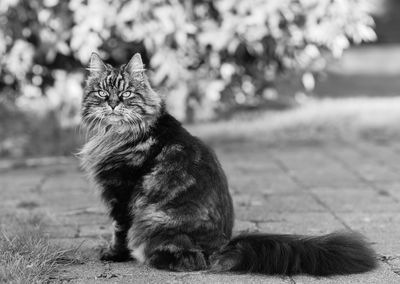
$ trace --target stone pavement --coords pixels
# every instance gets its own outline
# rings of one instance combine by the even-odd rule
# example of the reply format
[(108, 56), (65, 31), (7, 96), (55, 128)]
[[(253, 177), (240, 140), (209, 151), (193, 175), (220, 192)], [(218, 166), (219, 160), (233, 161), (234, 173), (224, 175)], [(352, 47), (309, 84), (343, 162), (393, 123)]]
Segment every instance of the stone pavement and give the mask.
[(263, 142), (243, 142), (217, 144), (215, 149), (227, 174), (236, 209), (236, 231), (259, 231), (275, 233), (322, 234), (341, 229), (353, 229), (361, 232), (372, 242), (379, 255), (381, 265), (376, 271), (358, 275), (323, 278), (304, 276), (285, 277), (229, 274), (211, 274), (206, 272), (184, 273), (174, 273), (155, 270), (133, 262), (123, 263), (101, 263), (97, 258), (99, 247), (105, 245), (111, 234), (111, 223), (104, 214), (104, 209), (95, 192), (89, 185), (76, 160), (72, 159), (59, 165), (24, 168), (0, 171), (0, 214), (12, 210), (31, 210), (36, 207), (47, 212), (52, 219), (47, 230), (53, 242), (65, 247), (78, 247), (86, 259), (83, 263), (64, 267), (52, 280), (56, 283), (400, 283), (400, 190), (400, 147), (393, 144), (380, 145), (365, 142), (289, 143), (278, 145), (268, 145)]

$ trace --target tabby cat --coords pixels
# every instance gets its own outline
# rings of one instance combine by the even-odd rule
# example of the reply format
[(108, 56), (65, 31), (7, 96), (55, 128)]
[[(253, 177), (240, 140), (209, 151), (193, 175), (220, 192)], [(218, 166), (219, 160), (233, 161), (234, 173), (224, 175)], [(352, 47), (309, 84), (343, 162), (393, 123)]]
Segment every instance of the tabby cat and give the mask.
[(272, 274), (293, 274), (304, 273), (316, 275), (346, 274), (364, 272), (376, 267), (375, 253), (359, 234), (351, 232), (340, 232), (316, 237), (270, 234), (244, 234), (232, 238), (232, 229), (234, 221), (233, 207), (226, 177), (213, 151), (185, 130), (178, 121), (167, 112), (162, 98), (152, 89), (146, 76), (140, 54), (135, 54), (127, 64), (117, 68), (104, 63), (98, 55), (93, 53), (90, 60), (89, 73), (82, 104), (82, 120), (92, 134), (80, 154), (83, 167), (100, 190), (102, 198), (108, 206), (110, 216), (114, 222), (113, 238), (109, 247), (101, 252), (101, 259), (109, 261), (125, 261), (134, 258), (156, 268), (180, 271), (210, 270), (215, 271), (236, 271)]

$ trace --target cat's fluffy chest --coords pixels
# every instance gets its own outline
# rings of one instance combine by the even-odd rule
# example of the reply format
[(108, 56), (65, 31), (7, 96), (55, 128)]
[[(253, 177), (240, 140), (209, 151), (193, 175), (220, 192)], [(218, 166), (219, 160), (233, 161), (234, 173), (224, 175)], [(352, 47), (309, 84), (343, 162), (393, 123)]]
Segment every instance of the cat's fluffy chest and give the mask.
[(145, 162), (149, 157), (150, 148), (155, 144), (155, 140), (151, 137), (142, 141), (136, 143), (130, 140), (129, 137), (114, 135), (108, 135), (101, 137), (93, 137), (83, 148), (80, 153), (82, 167), (85, 169), (91, 179), (97, 184), (101, 184), (106, 183), (111, 181), (111, 176), (114, 182), (124, 182), (121, 175), (129, 173), (129, 177), (135, 177), (134, 172), (140, 170)]

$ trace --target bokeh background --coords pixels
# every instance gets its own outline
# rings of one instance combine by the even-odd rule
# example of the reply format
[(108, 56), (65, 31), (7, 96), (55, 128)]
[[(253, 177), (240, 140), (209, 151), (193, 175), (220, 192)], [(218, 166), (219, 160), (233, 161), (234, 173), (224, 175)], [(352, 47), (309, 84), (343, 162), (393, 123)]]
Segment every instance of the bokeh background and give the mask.
[(109, 63), (118, 65), (127, 62), (134, 53), (141, 52), (154, 88), (166, 98), (169, 110), (196, 133), (211, 141), (259, 136), (278, 143), (282, 136), (286, 139), (310, 139), (357, 135), (364, 139), (376, 139), (398, 135), (400, 79), (400, 2), (395, 0), (253, 0), (192, 0), (188, 1), (170, 0), (103, 0), (0, 0), (0, 157), (17, 158), (35, 156), (72, 155), (82, 145), (84, 136), (79, 129), (80, 104), (89, 56), (95, 50)]

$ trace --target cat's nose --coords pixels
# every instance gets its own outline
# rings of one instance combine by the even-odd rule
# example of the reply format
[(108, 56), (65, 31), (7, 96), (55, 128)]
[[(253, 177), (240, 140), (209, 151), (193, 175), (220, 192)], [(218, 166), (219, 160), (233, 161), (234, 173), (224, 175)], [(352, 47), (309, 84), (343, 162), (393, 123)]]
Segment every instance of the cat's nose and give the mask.
[(113, 111), (115, 108), (119, 103), (119, 101), (110, 100), (109, 99), (108, 104), (112, 109)]

